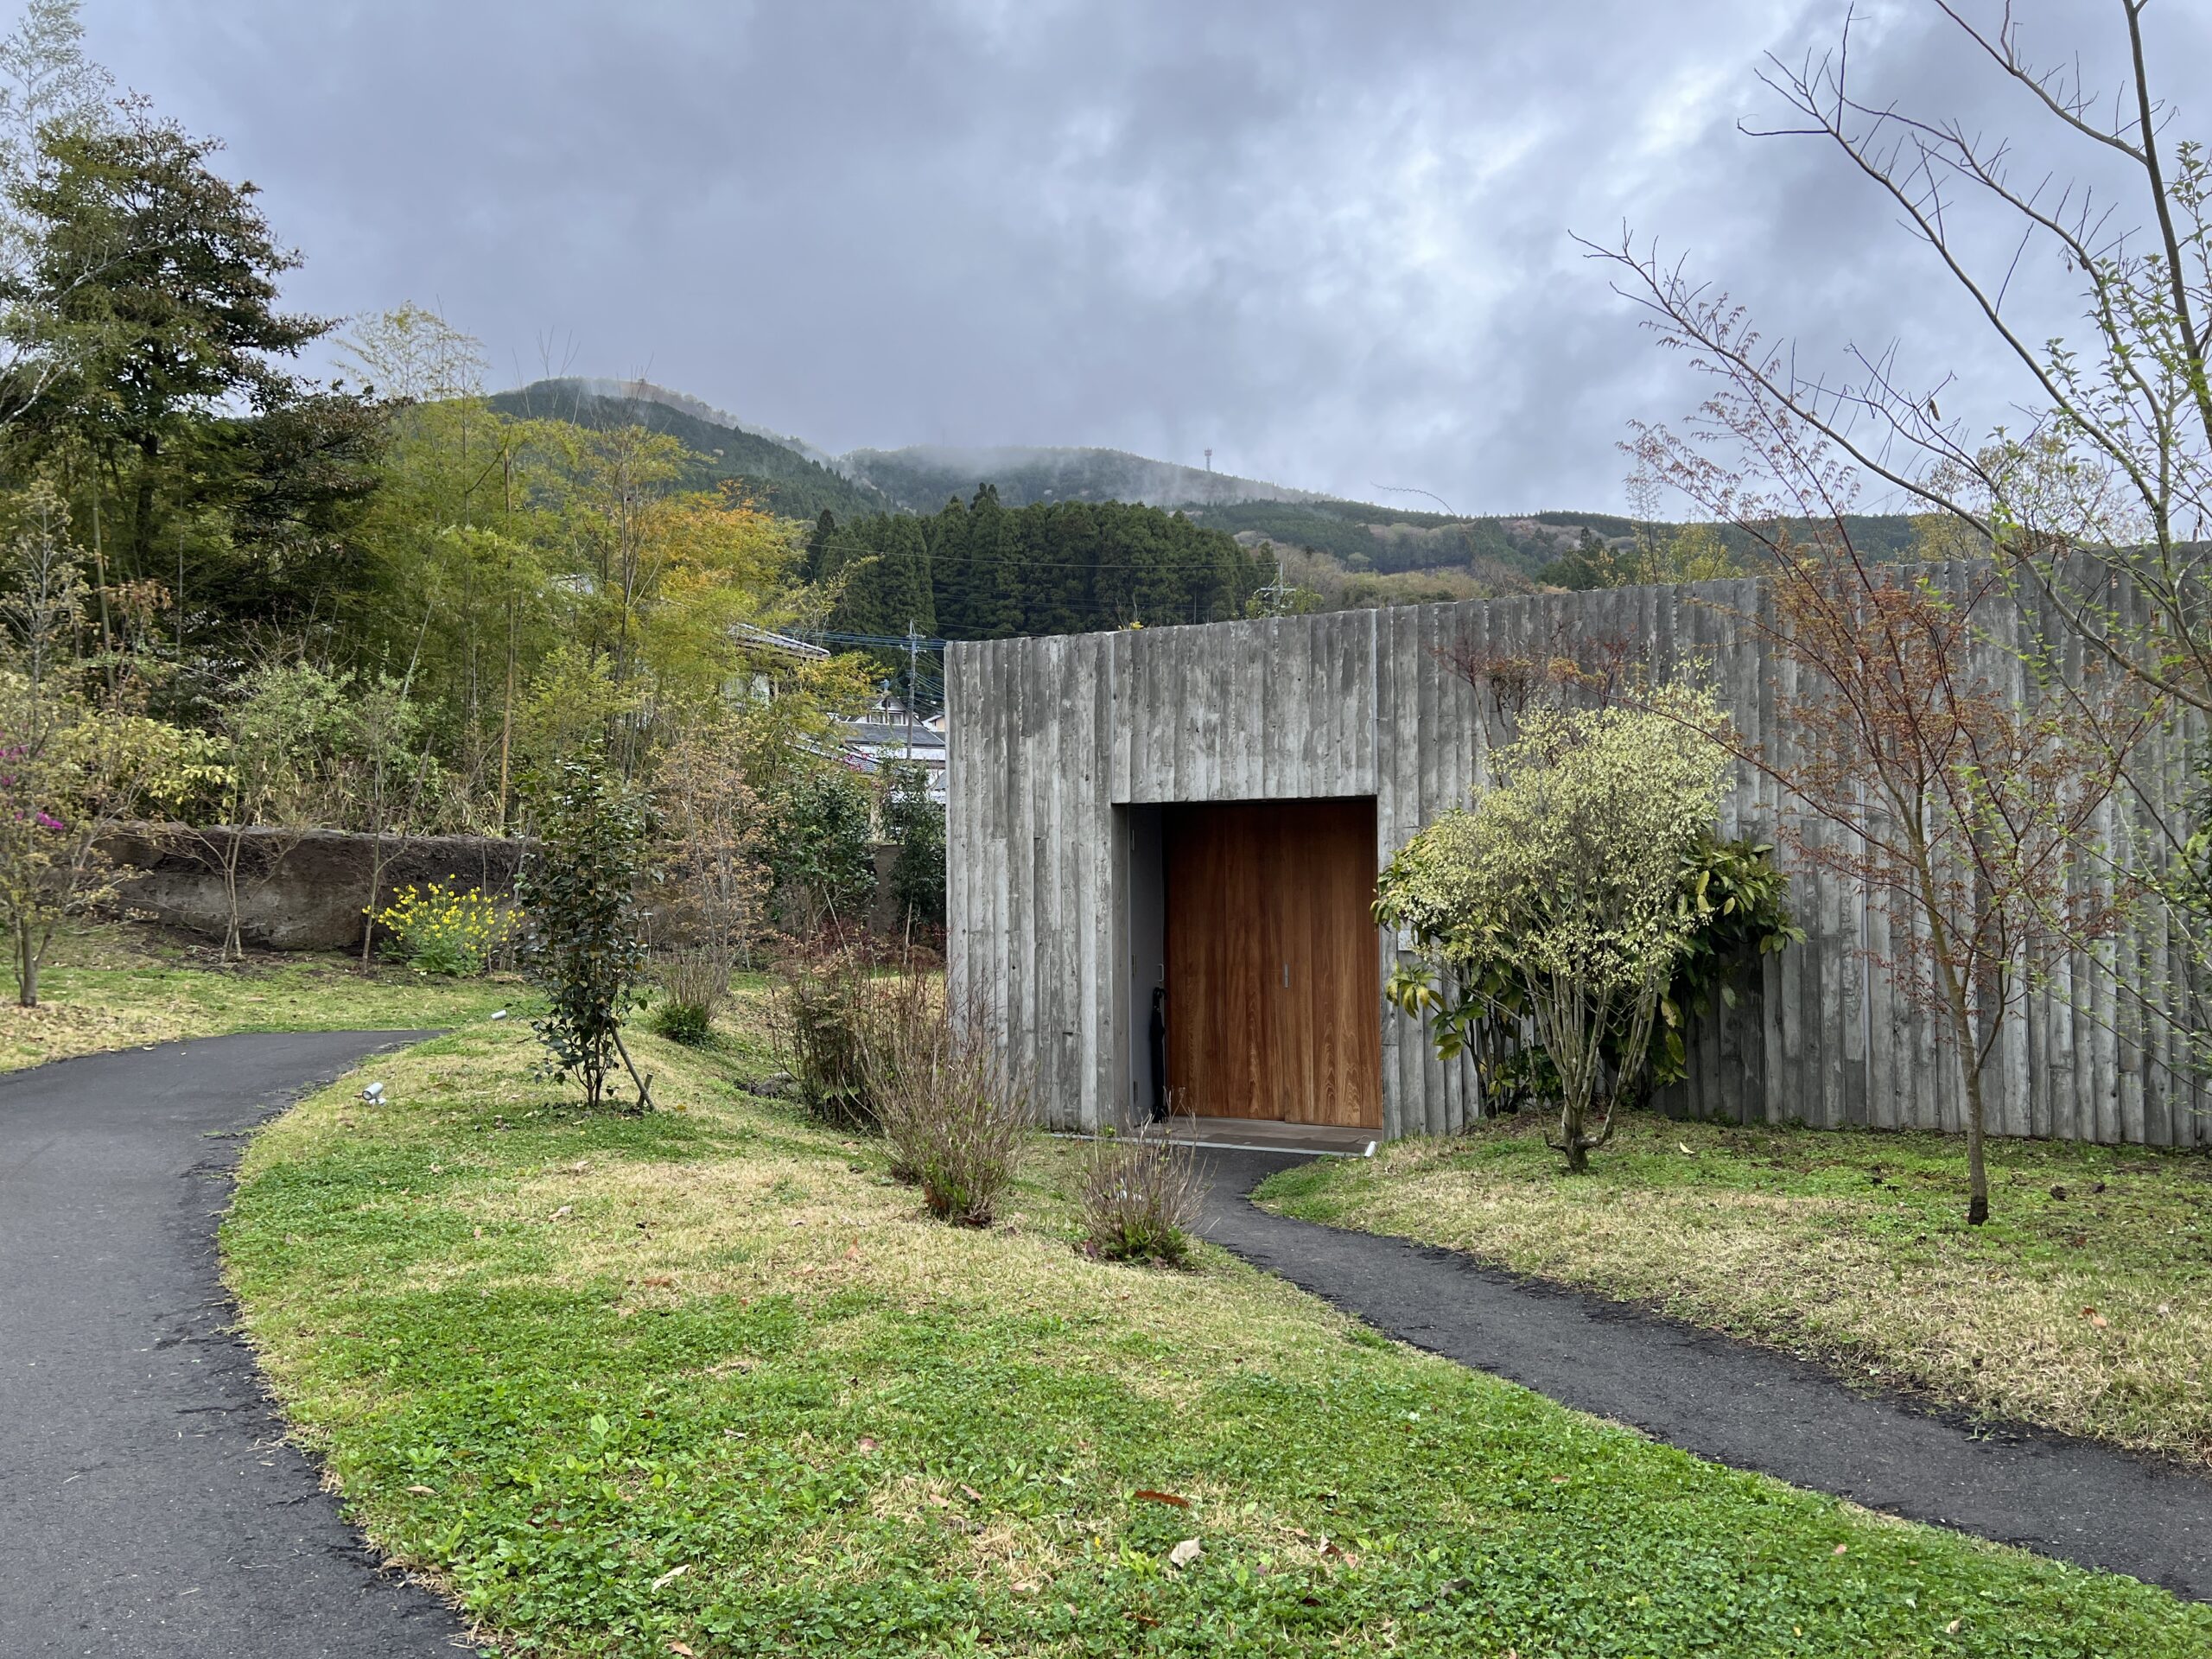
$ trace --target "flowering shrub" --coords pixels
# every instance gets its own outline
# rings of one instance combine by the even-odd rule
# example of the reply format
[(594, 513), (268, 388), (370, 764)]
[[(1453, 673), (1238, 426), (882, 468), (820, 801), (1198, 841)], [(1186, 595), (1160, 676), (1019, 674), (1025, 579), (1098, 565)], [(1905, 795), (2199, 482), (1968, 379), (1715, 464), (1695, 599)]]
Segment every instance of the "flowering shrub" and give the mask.
[(471, 976), (485, 973), (496, 953), (514, 937), (517, 916), (477, 889), (460, 890), (434, 880), (422, 890), (411, 884), (397, 891), (391, 905), (371, 913), (374, 925), (384, 930), (395, 954), (403, 957), (418, 972), (452, 976)]

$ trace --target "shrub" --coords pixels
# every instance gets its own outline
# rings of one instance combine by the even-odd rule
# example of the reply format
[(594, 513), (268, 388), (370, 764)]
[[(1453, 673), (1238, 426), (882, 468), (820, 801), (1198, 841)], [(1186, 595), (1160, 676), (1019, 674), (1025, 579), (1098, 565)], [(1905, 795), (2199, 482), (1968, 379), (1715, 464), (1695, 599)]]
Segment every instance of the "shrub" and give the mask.
[(772, 1020), (778, 1045), (798, 1087), (799, 1097), (811, 1114), (834, 1127), (874, 1131), (877, 1125), (865, 1058), (868, 1044), (868, 1024), (872, 1010), (868, 957), (855, 947), (834, 944), (794, 947), (779, 958)]
[(417, 972), (449, 976), (474, 976), (486, 972), (498, 950), (510, 939), (518, 924), (514, 914), (477, 889), (457, 890), (435, 880), (421, 890), (411, 884), (397, 890), (391, 904), (372, 914), (372, 924), (384, 931), (389, 950)]
[(849, 930), (864, 923), (875, 891), (876, 878), (871, 841), (871, 800), (867, 786), (843, 767), (817, 760), (794, 768), (771, 797), (767, 808), (772, 822), (772, 850), (769, 856), (781, 918), (788, 931), (803, 935), (823, 926)]
[(1186, 1264), (1192, 1247), (1190, 1233), (1198, 1218), (1204, 1186), (1191, 1149), (1159, 1135), (1140, 1135), (1130, 1138), (1108, 1136), (1092, 1144), (1084, 1159), (1079, 1195), (1087, 1249), (1109, 1260), (1156, 1262), (1177, 1268)]
[(1700, 922), (1681, 902), (1685, 861), (1710, 827), (1729, 782), (1729, 757), (1717, 739), (1723, 721), (1708, 691), (1662, 687), (1649, 709), (1531, 709), (1522, 716), (1519, 737), (1491, 755), (1497, 783), (1468, 810), (1444, 815), (1403, 847), (1381, 878), (1376, 919), (1411, 934), (1421, 961), (1393, 975), (1389, 995), (1408, 1013), (1438, 1010), (1437, 1048), (1448, 1059), (1463, 1047), (1470, 1012), (1489, 1010), (1526, 1020), (1555, 1074), (1560, 1150), (1574, 1172), (1609, 1138), (1620, 1105), (1642, 1077), (1662, 995), (1692, 950)]
[[(1726, 841), (1708, 830), (1701, 832), (1681, 853), (1675, 906), (1686, 929), (1684, 950), (1657, 1001), (1651, 1034), (1640, 1069), (1629, 1057), (1630, 1010), (1617, 1008), (1601, 1039), (1602, 1064), (1622, 1081), (1624, 1096), (1641, 1104), (1655, 1090), (1688, 1077), (1690, 1020), (1719, 1002), (1735, 1007), (1738, 979), (1749, 964), (1805, 937), (1788, 907), (1789, 877), (1774, 863), (1772, 846), (1746, 837)], [(1432, 1029), (1442, 1049), (1464, 1051), (1473, 1065), (1485, 1112), (1506, 1116), (1559, 1100), (1560, 1075), (1546, 1050), (1532, 1042), (1532, 1011), (1521, 971), (1524, 954), (1522, 936), (1510, 931), (1474, 941), (1480, 951), (1452, 958), (1445, 991), (1432, 991)]]
[(650, 1027), (657, 1033), (687, 1046), (705, 1047), (712, 1041), (711, 1018), (705, 1007), (700, 1004), (664, 1000), (652, 1012)]
[[(581, 1080), (590, 1104), (601, 1103), (607, 1074), (618, 1056), (628, 1064), (619, 1037), (622, 1017), (634, 1000), (645, 958), (634, 900), (652, 825), (644, 804), (624, 783), (584, 759), (563, 760), (532, 788), (540, 842), (536, 856), (525, 864), (518, 885), (528, 922), (524, 960), (531, 982), (547, 995), (550, 1010), (532, 1025), (547, 1051), (549, 1071)], [(651, 1104), (640, 1082), (639, 1104)]]
[(946, 808), (931, 797), (928, 770), (917, 763), (893, 762), (886, 770), (885, 828), (899, 849), (891, 882), (902, 929), (910, 935), (942, 933), (947, 917)]
[[(1031, 1121), (1032, 1102), (1027, 1077), (1003, 1057), (982, 1019), (954, 1017), (924, 990), (907, 988), (877, 1007), (877, 1025), (863, 1051), (868, 1082), (879, 1125), (891, 1147), (895, 1168), (918, 1184), (929, 1212), (941, 1219), (972, 1226), (989, 1224), (999, 1196), (1013, 1178)], [(908, 975), (912, 988), (923, 982)]]
[(728, 961), (718, 947), (694, 945), (665, 952), (654, 966), (654, 976), (663, 995), (652, 1016), (652, 1027), (660, 1034), (688, 1046), (703, 1046), (710, 1040), (712, 1022), (728, 999), (730, 971)]

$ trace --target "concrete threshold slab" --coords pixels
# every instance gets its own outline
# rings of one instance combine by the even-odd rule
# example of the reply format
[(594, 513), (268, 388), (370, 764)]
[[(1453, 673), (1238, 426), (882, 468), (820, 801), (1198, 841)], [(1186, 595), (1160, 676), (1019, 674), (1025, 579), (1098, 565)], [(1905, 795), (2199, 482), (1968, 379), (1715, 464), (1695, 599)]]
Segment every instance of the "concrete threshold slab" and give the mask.
[[(1379, 1141), (1376, 1132), (1368, 1129), (1257, 1119), (1179, 1116), (1160, 1125), (1143, 1125), (1128, 1134), (1166, 1131), (1166, 1138), (1177, 1144), (1216, 1150), (1294, 1154), (1306, 1156), (1371, 1158)], [(1096, 1139), (1096, 1135), (1057, 1132), (1059, 1138)]]

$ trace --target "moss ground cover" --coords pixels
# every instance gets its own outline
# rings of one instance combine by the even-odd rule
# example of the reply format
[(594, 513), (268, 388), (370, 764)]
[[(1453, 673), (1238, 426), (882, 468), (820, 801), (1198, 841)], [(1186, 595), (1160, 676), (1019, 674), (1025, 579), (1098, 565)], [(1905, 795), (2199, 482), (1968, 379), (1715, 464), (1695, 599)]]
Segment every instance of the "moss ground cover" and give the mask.
[(1076, 1150), (1045, 1141), (991, 1230), (929, 1223), (874, 1142), (823, 1129), (733, 1084), (766, 1057), (742, 1036), (704, 1054), (640, 1036), (634, 1046), (673, 1110), (647, 1118), (583, 1114), (559, 1088), (531, 1080), (529, 1033), (480, 1024), (378, 1064), (391, 1103), (369, 1108), (342, 1084), (301, 1105), (251, 1144), (224, 1238), (228, 1272), (284, 1407), (379, 1547), (451, 1592), (501, 1650), (549, 1655), (955, 1654), (1915, 1655), (2195, 1655), (2212, 1647), (2212, 1609), (1725, 1471), (1380, 1338), (1281, 1283), (1209, 1250), (1185, 1273), (1098, 1262), (1075, 1249)]
[(100, 924), (75, 927), (59, 937), (40, 981), (41, 1007), (26, 1010), (13, 1004), (12, 982), (0, 977), (0, 1070), (12, 1070), (75, 1055), (230, 1031), (438, 1027), (485, 1016), (524, 994), (518, 982), (424, 976), (394, 964), (380, 964), (365, 977), (349, 957), (270, 952), (226, 967), (212, 947), (134, 925)]
[(2212, 1465), (2212, 1160), (2201, 1155), (2040, 1142), (1992, 1142), (1993, 1220), (1979, 1229), (1964, 1225), (1962, 1154), (1957, 1140), (1933, 1135), (1741, 1128), (1633, 1116), (1583, 1177), (1567, 1177), (1535, 1123), (1507, 1119), (1452, 1140), (1400, 1142), (1370, 1162), (1312, 1166), (1274, 1178), (1256, 1196), (1286, 1214), (1456, 1248), (1513, 1269), (1657, 1306), (1669, 1313), (1803, 1353), (1861, 1381), (1919, 1391), (1979, 1413), (2036, 1422), (2202, 1465)]

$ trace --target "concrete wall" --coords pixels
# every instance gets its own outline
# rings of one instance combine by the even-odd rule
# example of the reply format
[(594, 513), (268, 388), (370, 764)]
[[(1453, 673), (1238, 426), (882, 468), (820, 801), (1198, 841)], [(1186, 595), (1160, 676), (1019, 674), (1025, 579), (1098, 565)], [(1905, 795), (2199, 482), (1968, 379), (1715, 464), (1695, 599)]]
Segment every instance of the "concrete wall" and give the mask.
[[(1738, 728), (1756, 744), (1774, 741), (1776, 699), (1793, 690), (1751, 621), (1770, 605), (1761, 583), (1748, 581), (1501, 600), (1096, 635), (962, 644), (950, 649), (950, 954), (954, 994), (995, 1008), (1012, 1053), (1033, 1066), (1049, 1121), (1069, 1128), (1126, 1122), (1144, 1085), (1142, 1033), (1153, 941), (1128, 809), (1154, 804), (1373, 796), (1377, 805), (1377, 869), (1414, 832), (1483, 786), (1493, 741), (1472, 689), (1440, 659), (1450, 650), (1550, 656), (1600, 639), (1626, 641), (1662, 671), (1688, 660), (1706, 664)], [(1667, 1104), (1744, 1121), (1955, 1128), (1961, 1121), (1960, 1072), (1934, 1025), (1878, 965), (1892, 951), (1888, 916), (1835, 874), (1798, 870), (1792, 899), (1808, 941), (1760, 964), (1741, 1007), (1698, 1024), (1690, 1083)], [(2003, 1045), (1992, 1096), (1994, 1131), (2162, 1145), (2212, 1145), (2206, 1100), (2164, 1033), (2138, 1015), (2126, 989), (2186, 976), (2186, 962), (2162, 925), (2118, 942), (2115, 974), (2085, 956), (2062, 962)], [(1387, 1135), (1451, 1132), (1474, 1109), (1465, 1069), (1441, 1064), (1415, 1025), (1387, 1007), (1382, 1010), (1384, 1128)], [(2123, 855), (2152, 857), (2180, 819), (2181, 758), (2203, 735), (2195, 721), (2160, 735), (2153, 798), (2108, 807), (2104, 832)], [(1988, 671), (2001, 681), (2022, 672), (2011, 645), (2061, 632), (2002, 602), (1985, 608)], [(1721, 827), (1771, 837), (1782, 804), (1772, 781), (1744, 766)], [(2131, 603), (2097, 572), (2083, 572), (2105, 603)], [(1396, 942), (1377, 933), (1377, 981), (1395, 959)], [(1955, 569), (1936, 576), (1963, 595), (1971, 573)]]

